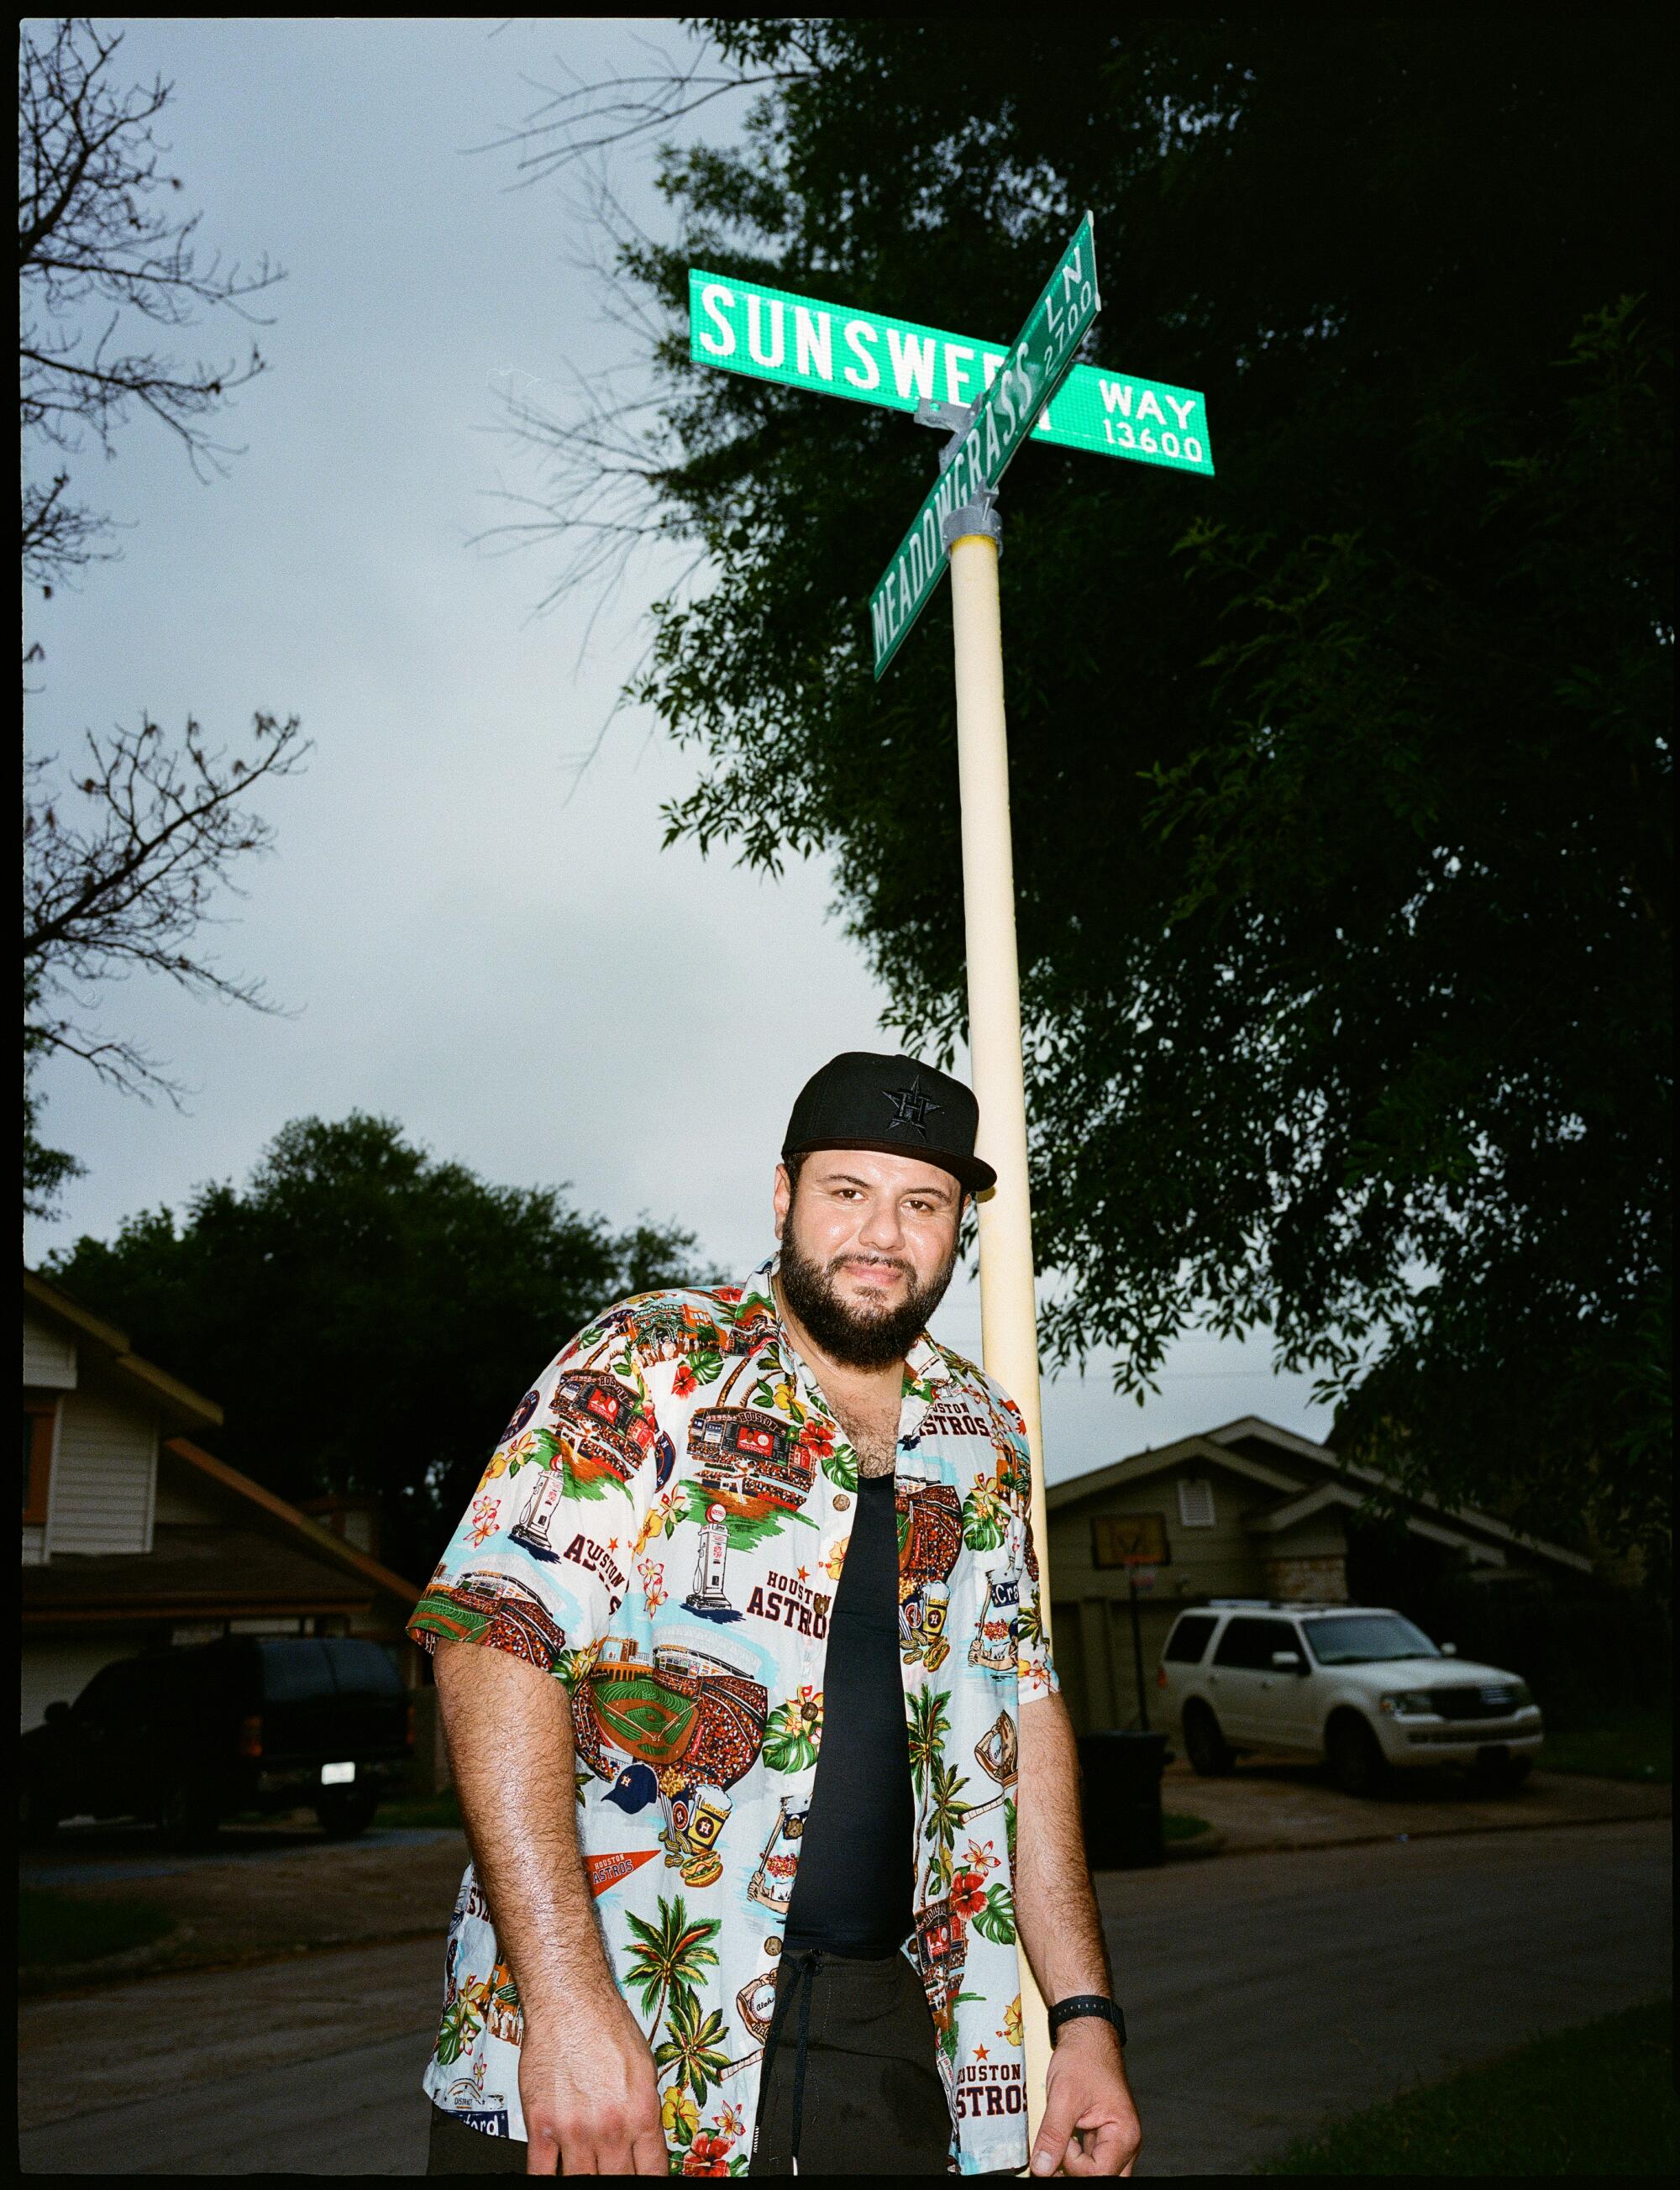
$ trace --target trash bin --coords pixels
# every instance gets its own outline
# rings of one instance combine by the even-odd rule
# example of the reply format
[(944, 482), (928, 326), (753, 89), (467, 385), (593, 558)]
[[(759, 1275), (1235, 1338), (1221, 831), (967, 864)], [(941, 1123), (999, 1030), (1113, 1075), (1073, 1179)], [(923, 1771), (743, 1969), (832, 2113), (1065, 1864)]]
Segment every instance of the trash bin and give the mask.
[(1160, 1785), (1167, 1749), (1166, 1734), (1138, 1731), (1107, 1731), (1079, 1737), (1084, 1827), (1088, 1864), (1094, 1870), (1151, 1867), (1163, 1864), (1165, 1857)]

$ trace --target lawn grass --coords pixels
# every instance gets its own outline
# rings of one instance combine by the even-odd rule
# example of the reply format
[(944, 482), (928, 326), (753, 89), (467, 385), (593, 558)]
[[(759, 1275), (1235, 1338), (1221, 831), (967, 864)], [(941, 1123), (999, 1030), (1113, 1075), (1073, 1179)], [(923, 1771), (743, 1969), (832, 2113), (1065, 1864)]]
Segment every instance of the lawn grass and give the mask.
[(1163, 1813), (1162, 1824), (1164, 1841), (1170, 1842), (1187, 1840), (1211, 1830), (1209, 1821), (1189, 1815)]
[(1256, 2172), (1275, 2175), (1402, 2176), (1673, 2176), (1677, 2164), (1677, 2102), (1672, 2083), (1672, 2003), (1665, 2000), (1534, 2040), (1498, 2061), (1406, 2093), (1393, 2102), (1367, 2110), (1297, 2143)]
[(1668, 1710), (1652, 1708), (1623, 1710), (1597, 1725), (1558, 1728), (1548, 1725), (1537, 1762), (1542, 1769), (1664, 1784), (1671, 1784), (1672, 1716)]
[(462, 1827), (462, 1821), (456, 1790), (452, 1786), (432, 1796), (381, 1801), (375, 1824), (379, 1827)]
[(153, 1943), (174, 1927), (169, 1910), (152, 1902), (83, 1898), (44, 1889), (24, 1887), (19, 1892), (19, 1966), (44, 1967), (84, 1962)]

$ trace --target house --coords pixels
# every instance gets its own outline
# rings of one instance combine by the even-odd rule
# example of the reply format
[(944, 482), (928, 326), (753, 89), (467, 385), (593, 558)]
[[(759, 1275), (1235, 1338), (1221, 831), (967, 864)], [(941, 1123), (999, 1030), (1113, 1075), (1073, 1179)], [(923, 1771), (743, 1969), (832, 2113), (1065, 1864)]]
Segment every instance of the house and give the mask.
[(25, 1270), (21, 1727), (40, 1724), (48, 1702), (71, 1699), (102, 1666), (154, 1645), (208, 1640), (224, 1634), (365, 1635), (387, 1646), (411, 1688), (421, 1685), (420, 1654), (403, 1633), (419, 1588), (383, 1566), (355, 1539), (366, 1532), (355, 1501), (329, 1512), (324, 1526), (214, 1455), (201, 1444), (223, 1421), (219, 1405), (133, 1353), (126, 1336), (36, 1273)]
[[(1054, 1656), (1076, 1727), (1080, 1732), (1139, 1724), (1139, 1671), (1147, 1710), (1155, 1664), (1172, 1620), (1184, 1606), (1228, 1595), (1298, 1602), (1348, 1601), (1348, 1518), (1383, 1480), (1376, 1471), (1341, 1460), (1333, 1450), (1251, 1416), (1048, 1487), (1047, 1493)], [(1412, 1496), (1404, 1501), (1400, 1519), (1409, 1536), (1457, 1558), (1477, 1580), (1494, 1583), (1524, 1577), (1592, 1575), (1592, 1562), (1577, 1552), (1522, 1535), (1491, 1516)], [(1135, 1641), (1131, 1561), (1150, 1559), (1137, 1597)]]

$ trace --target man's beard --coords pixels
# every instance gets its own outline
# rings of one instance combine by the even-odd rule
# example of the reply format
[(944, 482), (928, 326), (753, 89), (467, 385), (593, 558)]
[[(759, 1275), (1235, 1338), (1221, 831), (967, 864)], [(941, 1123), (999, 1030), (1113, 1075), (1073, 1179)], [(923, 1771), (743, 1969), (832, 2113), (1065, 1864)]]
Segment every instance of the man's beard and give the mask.
[[(780, 1252), (778, 1276), (787, 1306), (831, 1359), (851, 1369), (879, 1369), (905, 1357), (948, 1290), (956, 1263), (955, 1248), (944, 1270), (918, 1286), (913, 1264), (900, 1257), (843, 1255), (824, 1266), (805, 1257), (796, 1242), (791, 1213)], [(855, 1305), (838, 1296), (834, 1274), (843, 1263), (864, 1259), (901, 1271), (909, 1281), (910, 1291), (900, 1307)]]

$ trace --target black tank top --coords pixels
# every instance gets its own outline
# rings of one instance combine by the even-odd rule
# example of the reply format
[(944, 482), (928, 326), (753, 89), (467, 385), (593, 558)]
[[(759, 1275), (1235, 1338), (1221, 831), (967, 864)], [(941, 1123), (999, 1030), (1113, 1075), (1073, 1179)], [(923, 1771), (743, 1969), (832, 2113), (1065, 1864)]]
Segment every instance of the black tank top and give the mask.
[(786, 1946), (860, 1956), (890, 1955), (913, 1929), (913, 1806), (898, 1631), (898, 1548), (894, 1478), (860, 1478), (854, 1523), (831, 1618), (826, 1663), (822, 1739), (786, 1927)]

